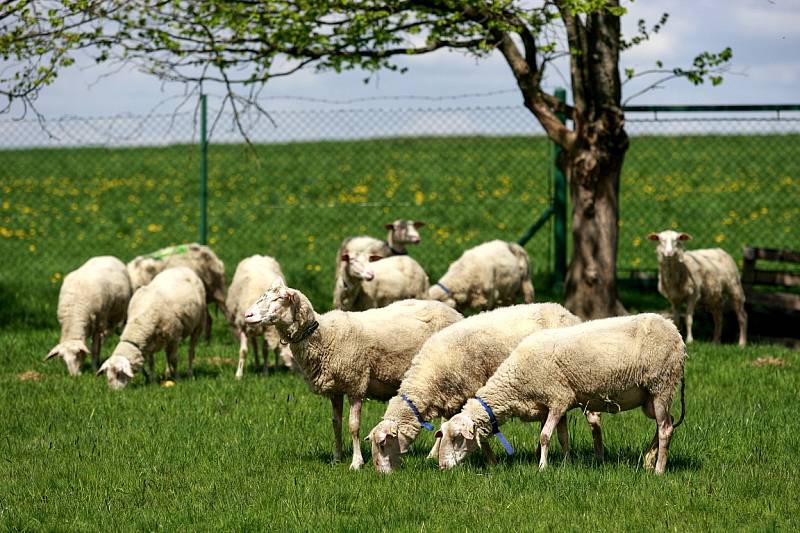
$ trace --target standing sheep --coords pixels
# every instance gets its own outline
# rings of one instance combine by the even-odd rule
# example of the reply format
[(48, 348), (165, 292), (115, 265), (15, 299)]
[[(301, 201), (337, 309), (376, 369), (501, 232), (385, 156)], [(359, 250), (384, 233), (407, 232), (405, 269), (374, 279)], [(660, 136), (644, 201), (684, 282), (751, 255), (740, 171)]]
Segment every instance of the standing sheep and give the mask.
[(188, 375), (193, 376), (192, 367), (197, 339), (202, 330), (206, 308), (205, 290), (201, 279), (188, 267), (177, 267), (164, 270), (154, 278), (152, 282), (136, 291), (131, 299), (127, 312), (128, 319), (117, 346), (112, 354), (97, 371), (97, 375), (106, 374), (109, 387), (114, 390), (123, 389), (147, 360), (150, 380), (155, 379), (154, 353), (164, 348), (167, 356), (167, 377), (177, 376), (177, 359), (179, 342), (186, 337), (191, 337), (188, 352)]
[[(168, 268), (183, 266), (190, 268), (199, 276), (203, 283), (206, 291), (207, 303), (215, 302), (229, 323), (233, 324), (233, 320), (226, 307), (226, 288), (224, 264), (208, 246), (195, 243), (191, 243), (164, 248), (147, 255), (137, 257), (129, 262), (127, 266), (134, 290), (149, 283), (158, 273)], [(206, 312), (205, 324), (206, 340), (210, 340), (212, 320), (210, 313)]]
[(458, 414), (442, 425), (442, 439), (439, 451), (439, 468), (450, 468), (460, 463), (469, 452), (481, 446), (483, 440), (500, 433), (499, 426), (511, 417), (544, 421), (540, 437), (540, 469), (547, 467), (547, 452), (553, 430), (558, 427), (558, 436), (566, 458), (569, 447), (565, 413), (571, 408), (581, 407), (583, 411), (619, 412), (641, 407), (645, 415), (656, 420), (656, 433), (645, 455), (645, 467), (663, 474), (672, 432), (683, 420), (686, 409), (682, 393), (681, 416), (675, 426), (669, 411), (676, 386), (680, 382), (683, 390), (685, 346), (679, 332), (672, 322), (656, 314), (641, 314), (592, 321), (570, 327), (540, 331), (527, 337), (498, 368), (495, 373)]
[(441, 303), (424, 300), (406, 300), (392, 304), (387, 307), (360, 312), (331, 311), (322, 315), (317, 315), (308, 299), (299, 291), (287, 287), (279, 277), (269, 289), (246, 313), (245, 322), (252, 324), (275, 325), (283, 341), (291, 344), (292, 354), (312, 390), (316, 393), (330, 398), (333, 412), (333, 428), (335, 440), (335, 459), (340, 460), (342, 456), (341, 430), (343, 398), (346, 394), (350, 403), (349, 426), (353, 449), (351, 469), (359, 469), (363, 464), (359, 438), (361, 405), (365, 397), (387, 400), (394, 395), (413, 357), (428, 337), (462, 318), (460, 314)]
[(731, 309), (735, 311), (739, 326), (739, 346), (746, 346), (747, 315), (744, 308), (745, 297), (738, 270), (734, 260), (729, 254), (720, 248), (685, 251), (681, 242), (692, 238), (689, 234), (668, 230), (657, 233), (649, 233), (648, 239), (658, 242), (657, 251), (659, 264), (658, 291), (670, 302), (674, 321), (677, 326), (680, 318), (679, 309), (682, 304), (686, 303), (686, 343), (693, 343), (692, 328), (695, 307), (699, 305), (711, 312), (714, 322), (713, 342), (719, 343), (721, 337), (723, 312)]
[(64, 278), (59, 295), (57, 316), (61, 327), (61, 336), (59, 342), (46, 356), (45, 361), (59, 356), (64, 360), (70, 374), (74, 376), (80, 374), (80, 368), (89, 350), (84, 342), (87, 337), (92, 338), (92, 370), (97, 371), (102, 342), (110, 330), (124, 323), (126, 311), (132, 292), (130, 280), (124, 263), (112, 256), (101, 256), (92, 258)]
[(248, 350), (248, 338), (252, 346), (256, 367), (259, 366), (258, 344), (257, 339), (261, 337), (262, 341), (264, 361), (263, 374), (268, 375), (268, 350), (271, 345), (275, 353), (275, 363), (277, 368), (279, 355), (285, 358), (289, 357), (288, 348), (280, 345), (279, 336), (274, 327), (247, 324), (244, 319), (244, 313), (271, 285), (276, 278), (284, 276), (279, 263), (271, 256), (254, 255), (243, 260), (238, 264), (228, 291), (226, 302), (226, 306), (234, 321), (234, 326), (240, 342), (238, 367), (235, 376), (237, 380), (242, 378)]
[(429, 298), (442, 301), (462, 312), (466, 307), (478, 310), (494, 309), (495, 307), (513, 305), (516, 301), (518, 295), (522, 296), (524, 303), (533, 303), (534, 291), (530, 276), (528, 256), (524, 249), (515, 243), (493, 240), (465, 251), (459, 259), (452, 263), (443, 277), (429, 289)]
[(367, 236), (348, 237), (344, 240), (337, 251), (336, 262), (336, 278), (334, 286), (333, 308), (344, 310), (353, 310), (342, 305), (341, 294), (345, 287), (339, 282), (342, 268), (341, 258), (346, 255), (354, 258), (360, 254), (374, 259), (385, 258), (397, 255), (407, 255), (406, 244), (418, 244), (421, 240), (418, 229), (424, 226), (425, 222), (404, 219), (400, 219), (385, 225), (388, 232), (386, 241)]
[[(448, 418), (458, 412), (466, 401), (487, 381), (523, 338), (542, 329), (563, 327), (579, 324), (581, 320), (557, 303), (515, 305), (471, 316), (436, 333), (427, 340), (413, 360), (401, 383), (397, 396), (390, 400), (382, 419), (367, 437), (371, 442), (373, 463), (378, 472), (388, 473), (399, 467), (400, 457), (417, 437), (424, 424), (432, 430), (428, 421), (440, 417)], [(598, 416), (591, 419), (597, 454), (602, 457), (602, 441)], [(429, 458), (438, 457), (438, 440), (431, 452)]]
[(346, 254), (342, 256), (342, 266), (338, 282), (340, 285), (339, 298), (341, 310), (358, 311), (385, 306), (393, 302), (411, 298), (427, 299), (429, 284), (428, 276), (418, 262), (406, 255), (383, 258), (369, 257), (360, 253), (354, 257)]

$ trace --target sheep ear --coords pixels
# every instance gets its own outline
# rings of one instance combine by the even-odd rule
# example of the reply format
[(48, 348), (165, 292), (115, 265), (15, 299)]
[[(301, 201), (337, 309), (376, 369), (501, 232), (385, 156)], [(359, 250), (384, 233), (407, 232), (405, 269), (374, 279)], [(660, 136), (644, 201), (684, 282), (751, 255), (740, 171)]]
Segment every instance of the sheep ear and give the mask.
[(391, 436), (395, 438), (399, 437), (398, 436), (398, 429), (396, 425), (394, 426), (392, 426), (390, 433)]
[(414, 221), (413, 224), (414, 228), (417, 229), (418, 229), (425, 226), (426, 224), (425, 222), (419, 221)]
[(79, 349), (84, 355), (89, 353), (90, 352), (88, 348), (85, 343), (86, 342), (81, 341), (79, 347), (78, 346)]
[(364, 441), (369, 441), (371, 440), (374, 429), (370, 431), (364, 439)]
[(385, 225), (385, 229), (390, 230), (394, 230), (394, 224), (392, 223), (388, 223), (386, 224)]
[(125, 375), (131, 379), (135, 378), (134, 377), (134, 374), (132, 370), (129, 366), (126, 366), (122, 371), (124, 375)]
[(443, 436), (443, 434), (441, 430), (437, 430), (434, 435), (436, 439), (441, 439)]
[(279, 276), (274, 279), (270, 288), (271, 290), (275, 290), (280, 289), (286, 287), (285, 283), (282, 277)]
[(45, 357), (42, 361), (47, 361), (55, 357), (60, 356), (60, 352), (58, 347), (54, 347)]
[(349, 262), (350, 258), (348, 254), (342, 254), (340, 259), (341, 259), (342, 262)]
[(681, 233), (678, 237), (678, 240), (683, 241), (687, 240), (691, 240), (692, 238), (689, 234), (685, 233)]
[(467, 428), (463, 428), (460, 432), (464, 439), (469, 440), (471, 440), (475, 438), (474, 431), (471, 430)]
[(647, 238), (652, 241), (658, 241), (659, 239), (659, 235), (656, 233), (651, 232), (651, 233), (648, 234)]
[(374, 262), (383, 259), (383, 256), (375, 255), (371, 255), (369, 258), (369, 262)]
[(104, 362), (97, 371), (95, 375), (97, 376), (95, 377), (99, 377), (104, 374), (105, 374), (107, 367), (106, 363)]

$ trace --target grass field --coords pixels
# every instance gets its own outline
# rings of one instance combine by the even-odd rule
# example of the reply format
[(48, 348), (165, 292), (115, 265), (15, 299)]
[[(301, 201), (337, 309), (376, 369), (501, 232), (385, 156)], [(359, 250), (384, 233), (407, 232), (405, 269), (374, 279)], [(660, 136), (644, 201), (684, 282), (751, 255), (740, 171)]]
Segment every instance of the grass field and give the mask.
[[(673, 438), (667, 475), (660, 479), (640, 469), (640, 455), (652, 434), (652, 423), (636, 411), (607, 417), (604, 423), (608, 462), (594, 465), (588, 428), (573, 415), (570, 425), (575, 454), (568, 465), (553, 455), (553, 468), (539, 474), (532, 458), (533, 427), (513, 421), (506, 432), (519, 454), (490, 469), (477, 458), (454, 472), (440, 472), (424, 458), (433, 439), (427, 433), (413, 446), (402, 472), (381, 478), (368, 468), (353, 474), (345, 463), (333, 465), (329, 402), (308, 392), (301, 380), (285, 371), (263, 378), (250, 371), (240, 384), (233, 380), (236, 346), (218, 319), (212, 344), (200, 346), (196, 380), (181, 379), (173, 389), (145, 385), (139, 376), (127, 390), (114, 394), (89, 373), (71, 380), (62, 363), (40, 361), (57, 339), (56, 300), (62, 277), (92, 255), (113, 254), (125, 259), (197, 237), (197, 148), (188, 145), (161, 148), (0, 151), (0, 530), (196, 529), (201, 530), (531, 530), (796, 529), (800, 486), (798, 421), (794, 401), (800, 388), (798, 353), (767, 345), (748, 347), (693, 345), (687, 365), (687, 420)], [(258, 146), (256, 160), (237, 146), (216, 146), (210, 151), (209, 239), (232, 273), (238, 260), (254, 253), (269, 253), (281, 261), (289, 283), (307, 293), (319, 311), (330, 306), (335, 251), (343, 236), (358, 233), (382, 234), (382, 223), (404, 217), (426, 220), (422, 244), (412, 251), (435, 280), (464, 248), (492, 238), (517, 239), (548, 205), (548, 146), (540, 137), (399, 139)], [(800, 158), (796, 157), (799, 136), (633, 137), (622, 180), (620, 268), (655, 268), (655, 252), (645, 238), (647, 232), (676, 226), (695, 235), (692, 247), (723, 246), (739, 260), (743, 243), (797, 248), (800, 217)], [(546, 228), (529, 243), (538, 300), (557, 298), (549, 286), (550, 234)], [(621, 297), (630, 310), (662, 309), (666, 303), (656, 293), (626, 290)], [(379, 420), (384, 404), (367, 401), (362, 420), (363, 436)], [(697, 337), (710, 337), (701, 317)], [(117, 338), (110, 338), (103, 350), (108, 356)], [(763, 359), (783, 366), (753, 364)]]

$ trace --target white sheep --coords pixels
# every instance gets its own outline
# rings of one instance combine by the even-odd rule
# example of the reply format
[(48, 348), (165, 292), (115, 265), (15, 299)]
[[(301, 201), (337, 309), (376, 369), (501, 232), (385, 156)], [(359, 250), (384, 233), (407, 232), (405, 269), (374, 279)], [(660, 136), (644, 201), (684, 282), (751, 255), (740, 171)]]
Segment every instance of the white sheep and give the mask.
[(361, 311), (372, 308), (383, 307), (393, 302), (405, 299), (427, 299), (429, 284), (428, 276), (418, 262), (406, 255), (383, 258), (369, 257), (359, 252), (356, 256), (343, 255), (339, 279), (338, 278), (339, 298), (342, 310)]
[(228, 311), (233, 319), (237, 335), (240, 341), (239, 360), (235, 376), (237, 380), (242, 378), (248, 350), (248, 339), (252, 345), (256, 368), (259, 366), (258, 337), (262, 338), (264, 362), (263, 373), (268, 374), (268, 350), (270, 346), (275, 352), (276, 363), (277, 367), (279, 356), (288, 361), (290, 357), (288, 346), (282, 346), (276, 329), (271, 326), (267, 326), (247, 324), (244, 319), (244, 313), (271, 285), (276, 278), (283, 276), (280, 264), (271, 256), (254, 255), (243, 260), (238, 264), (227, 293), (226, 304)]
[(59, 294), (57, 315), (61, 328), (60, 342), (46, 355), (45, 361), (58, 356), (63, 359), (70, 374), (74, 376), (80, 374), (80, 368), (86, 355), (90, 352), (85, 343), (87, 336), (92, 339), (91, 353), (93, 370), (97, 371), (100, 353), (103, 340), (112, 329), (124, 323), (126, 311), (132, 292), (130, 280), (124, 263), (115, 257), (109, 256), (92, 257), (80, 267), (65, 276)]
[(747, 322), (747, 315), (744, 308), (745, 297), (736, 263), (730, 255), (720, 248), (685, 251), (681, 242), (692, 239), (690, 235), (668, 230), (657, 233), (649, 233), (648, 239), (658, 242), (657, 251), (659, 264), (658, 291), (670, 302), (675, 325), (679, 324), (679, 308), (686, 303), (686, 343), (693, 343), (692, 328), (694, 311), (697, 305), (711, 312), (714, 322), (713, 342), (719, 343), (721, 337), (723, 312), (731, 309), (735, 311), (739, 326), (739, 346), (746, 346)]
[(413, 357), (428, 337), (462, 318), (460, 314), (441, 303), (424, 300), (404, 300), (383, 308), (357, 312), (331, 311), (322, 315), (316, 315), (310, 302), (300, 291), (288, 288), (279, 277), (269, 289), (246, 313), (245, 320), (251, 324), (275, 325), (283, 341), (291, 344), (292, 353), (312, 391), (330, 398), (333, 411), (333, 426), (335, 441), (335, 459), (340, 460), (342, 456), (341, 431), (343, 396), (347, 395), (350, 404), (349, 427), (353, 449), (353, 456), (350, 469), (359, 469), (363, 464), (359, 439), (360, 417), (362, 401), (366, 398), (385, 400), (394, 395)]
[(424, 222), (404, 219), (400, 219), (384, 225), (388, 232), (386, 241), (367, 236), (348, 237), (344, 240), (337, 251), (336, 262), (336, 278), (334, 286), (333, 303), (333, 309), (354, 310), (341, 303), (342, 292), (345, 286), (340, 283), (340, 276), (342, 265), (341, 258), (346, 255), (354, 258), (362, 254), (373, 261), (396, 255), (407, 255), (406, 246), (410, 244), (419, 244), (421, 239), (418, 230), (426, 224)]
[[(389, 473), (400, 465), (400, 457), (417, 437), (422, 427), (433, 430), (428, 421), (440, 417), (449, 418), (460, 410), (466, 400), (475, 394), (486, 382), (522, 339), (536, 331), (579, 324), (581, 320), (557, 303), (523, 304), (482, 313), (467, 318), (436, 333), (425, 342), (406, 373), (396, 396), (390, 400), (381, 421), (373, 429), (367, 437), (371, 442), (373, 463), (378, 472)], [(591, 419), (597, 453), (602, 456), (602, 441), (598, 416)], [(438, 458), (438, 438), (428, 458)]]
[[(208, 246), (195, 243), (167, 247), (146, 255), (137, 257), (127, 264), (134, 290), (149, 283), (157, 274), (168, 268), (183, 266), (190, 268), (199, 276), (205, 287), (207, 303), (215, 302), (229, 323), (233, 324), (233, 319), (226, 307), (226, 288), (224, 264)], [(205, 324), (206, 338), (210, 339), (212, 321), (210, 313), (206, 312)]]
[(525, 303), (533, 303), (534, 291), (530, 276), (529, 262), (527, 254), (523, 248), (517, 244), (494, 239), (465, 251), (459, 259), (452, 263), (443, 277), (429, 289), (429, 298), (441, 301), (461, 311), (467, 308), (478, 310), (486, 310), (501, 306), (513, 305), (520, 294)]
[(128, 319), (117, 346), (111, 355), (97, 371), (97, 375), (106, 374), (109, 387), (115, 390), (125, 387), (147, 360), (150, 380), (155, 380), (154, 353), (162, 349), (166, 351), (167, 365), (166, 378), (175, 377), (177, 373), (177, 359), (179, 342), (185, 337), (190, 336), (188, 352), (188, 375), (193, 376), (192, 367), (197, 339), (202, 331), (206, 309), (206, 297), (203, 283), (194, 271), (186, 267), (177, 267), (164, 270), (147, 285), (137, 290), (132, 297), (127, 311)]
[(569, 448), (565, 413), (576, 406), (586, 411), (621, 412), (641, 406), (647, 416), (656, 420), (656, 434), (645, 455), (645, 467), (663, 474), (673, 428), (682, 422), (685, 412), (685, 402), (682, 394), (680, 420), (674, 425), (669, 411), (676, 386), (680, 382), (683, 390), (685, 345), (675, 325), (657, 314), (640, 314), (592, 321), (569, 327), (539, 331), (525, 338), (488, 381), (465, 405), (462, 411), (443, 424), (439, 455), (439, 468), (450, 468), (461, 462), (469, 452), (481, 446), (494, 433), (503, 439), (498, 426), (512, 417), (544, 421), (540, 437), (540, 470), (547, 466), (547, 452), (552, 432), (556, 427), (565, 457)]

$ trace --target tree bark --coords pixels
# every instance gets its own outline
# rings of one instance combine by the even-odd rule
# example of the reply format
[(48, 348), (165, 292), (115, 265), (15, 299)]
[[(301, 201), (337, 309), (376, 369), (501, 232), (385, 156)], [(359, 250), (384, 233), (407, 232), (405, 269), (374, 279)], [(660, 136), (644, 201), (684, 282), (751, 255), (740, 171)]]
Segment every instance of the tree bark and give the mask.
[(619, 196), (620, 173), (628, 143), (628, 138), (622, 126), (622, 116), (614, 117), (612, 113), (607, 113), (604, 119), (588, 125), (583, 135), (579, 135), (572, 149), (563, 152), (560, 163), (569, 183), (572, 203), (572, 228), (573, 250), (565, 281), (565, 306), (582, 319), (594, 319), (625, 314), (625, 310), (617, 298), (616, 275), (616, 262), (618, 242)]

